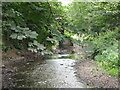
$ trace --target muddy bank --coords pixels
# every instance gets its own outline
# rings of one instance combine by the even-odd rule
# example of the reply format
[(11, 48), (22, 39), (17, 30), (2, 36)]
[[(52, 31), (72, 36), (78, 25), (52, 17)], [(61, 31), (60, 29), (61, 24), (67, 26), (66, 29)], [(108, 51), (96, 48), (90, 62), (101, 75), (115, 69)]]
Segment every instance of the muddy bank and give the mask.
[(14, 87), (14, 79), (12, 78), (16, 72), (17, 70), (18, 72), (18, 68), (16, 67), (14, 67), (14, 65), (19, 63), (24, 62), (24, 64), (26, 64), (30, 62), (33, 62), (39, 58), (42, 59), (48, 56), (42, 56), (42, 55), (29, 52), (27, 52), (23, 55), (22, 56), (18, 55), (14, 52), (11, 52), (11, 54), (9, 53), (3, 53), (2, 58), (2, 66), (0, 68), (2, 68), (2, 88), (10, 88)]
[(89, 59), (81, 62), (77, 62), (75, 66), (74, 67), (76, 68), (76, 72), (77, 76), (78, 77), (84, 81), (88, 84), (98, 88), (119, 88), (119, 84), (118, 86), (119, 83), (117, 78), (111, 76), (101, 68), (96, 66), (95, 62), (96, 64), (96, 62), (92, 60)]

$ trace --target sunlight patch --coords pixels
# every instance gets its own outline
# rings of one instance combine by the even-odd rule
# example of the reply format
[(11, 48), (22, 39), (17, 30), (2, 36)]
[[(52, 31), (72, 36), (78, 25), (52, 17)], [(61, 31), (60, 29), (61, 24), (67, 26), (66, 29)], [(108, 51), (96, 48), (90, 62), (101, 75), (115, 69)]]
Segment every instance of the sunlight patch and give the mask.
[(72, 3), (73, 0), (57, 0), (60, 1), (62, 4), (62, 6), (67, 6)]

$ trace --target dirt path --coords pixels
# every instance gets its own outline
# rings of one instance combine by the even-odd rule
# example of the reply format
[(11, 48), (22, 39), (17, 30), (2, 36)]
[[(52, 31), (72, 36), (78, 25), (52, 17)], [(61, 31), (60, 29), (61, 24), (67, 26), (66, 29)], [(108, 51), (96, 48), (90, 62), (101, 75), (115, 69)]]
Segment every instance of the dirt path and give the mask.
[(75, 67), (77, 71), (77, 73), (76, 71), (77, 76), (90, 85), (93, 85), (94, 87), (101, 88), (118, 88), (119, 87), (118, 84), (119, 84), (118, 79), (111, 76), (102, 69), (99, 67), (97, 67), (95, 63), (97, 63), (95, 61), (91, 60), (87, 60), (85, 61), (76, 63)]

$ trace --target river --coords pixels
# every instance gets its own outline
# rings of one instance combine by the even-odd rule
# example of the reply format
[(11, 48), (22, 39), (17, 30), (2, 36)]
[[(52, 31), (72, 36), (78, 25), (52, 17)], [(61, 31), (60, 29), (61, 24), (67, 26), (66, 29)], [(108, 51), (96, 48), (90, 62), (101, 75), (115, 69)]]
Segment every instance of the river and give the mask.
[(76, 73), (75, 75), (76, 69), (73, 67), (78, 60), (75, 59), (75, 55), (73, 54), (55, 54), (48, 57), (47, 57), (43, 60), (39, 60), (39, 59), (32, 62), (21, 62), (17, 64), (14, 65), (15, 68), (17, 68), (17, 70), (13, 77), (14, 79), (14, 87), (19, 88), (89, 88), (80, 78), (76, 77)]

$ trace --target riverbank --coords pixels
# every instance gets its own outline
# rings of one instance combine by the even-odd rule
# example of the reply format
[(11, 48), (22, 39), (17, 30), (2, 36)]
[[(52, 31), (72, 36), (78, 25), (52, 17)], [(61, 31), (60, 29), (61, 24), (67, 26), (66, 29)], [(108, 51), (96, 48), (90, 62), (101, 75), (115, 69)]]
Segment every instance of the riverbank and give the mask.
[[(10, 51), (6, 52), (8, 53), (3, 53), (2, 56), (2, 66), (0, 68), (2, 68), (2, 88), (13, 88), (14, 86), (14, 78), (12, 78), (16, 72), (17, 70), (18, 72), (18, 68), (16, 67), (14, 67), (14, 65), (22, 62), (25, 64), (28, 64), (29, 62), (33, 62), (39, 58), (44, 58), (46, 57), (38, 54), (37, 54), (29, 52), (26, 52), (24, 55), (20, 56), (22, 55), (17, 55), (16, 52), (17, 52), (15, 48), (14, 50)], [(24, 66), (23, 64), (22, 68)]]
[(84, 81), (89, 85), (94, 86), (96, 88), (119, 88), (119, 82), (117, 78), (113, 77), (106, 72), (101, 68), (96, 65), (96, 61), (88, 59), (86, 60), (81, 62), (77, 62), (74, 67), (76, 68), (76, 74), (78, 75), (75, 75)]
[(81, 52), (82, 49), (83, 48), (77, 45), (74, 45), (75, 49), (74, 47), (75, 54), (76, 53), (80, 56), (84, 55), (88, 55), (87, 54), (89, 55), (90, 57), (87, 56), (87, 58), (81, 61), (79, 57), (79, 61), (77, 62), (76, 63), (74, 66), (76, 69), (76, 76), (83, 80), (84, 81), (89, 85), (94, 86), (96, 88), (119, 88), (119, 82), (117, 76), (116, 78), (110, 75), (104, 70), (103, 71), (102, 67), (99, 67), (96, 65), (97, 61), (96, 61), (92, 59), (91, 60), (91, 53), (90, 56), (89, 54), (89, 53), (86, 53)]

